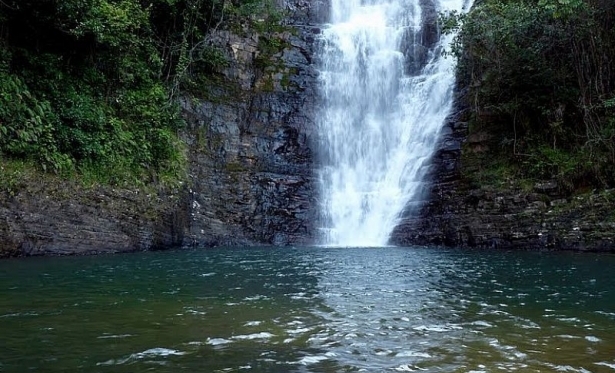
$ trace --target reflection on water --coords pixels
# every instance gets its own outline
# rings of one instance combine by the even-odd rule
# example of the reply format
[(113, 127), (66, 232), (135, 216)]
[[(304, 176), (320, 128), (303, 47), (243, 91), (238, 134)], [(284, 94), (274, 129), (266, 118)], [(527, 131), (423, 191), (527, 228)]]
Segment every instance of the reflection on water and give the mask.
[(615, 256), (538, 253), (473, 252), (417, 248), (353, 249), (301, 248), (295, 249), (237, 249), (151, 253), (105, 257), (8, 260), (0, 262), (0, 372), (146, 372), (359, 372), (430, 371), (439, 372), (615, 372)]

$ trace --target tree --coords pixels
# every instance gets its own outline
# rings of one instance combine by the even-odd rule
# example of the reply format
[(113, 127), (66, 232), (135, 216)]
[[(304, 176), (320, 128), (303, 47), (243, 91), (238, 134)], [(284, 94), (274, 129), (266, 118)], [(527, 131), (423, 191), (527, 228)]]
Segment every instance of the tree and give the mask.
[(473, 118), (474, 128), (488, 128), (499, 137), (501, 145), (509, 150), (510, 159), (529, 165), (520, 172), (530, 177), (557, 177), (572, 189), (583, 184), (610, 185), (614, 183), (613, 175), (614, 151), (613, 109), (610, 101), (614, 96), (612, 62), (615, 58), (615, 35), (613, 31), (613, 7), (606, 1), (560, 0), (487, 0), (477, 5), (462, 21), (463, 25), (452, 49), (460, 61), (458, 68), (463, 84), (468, 87), (467, 101), (474, 110)]

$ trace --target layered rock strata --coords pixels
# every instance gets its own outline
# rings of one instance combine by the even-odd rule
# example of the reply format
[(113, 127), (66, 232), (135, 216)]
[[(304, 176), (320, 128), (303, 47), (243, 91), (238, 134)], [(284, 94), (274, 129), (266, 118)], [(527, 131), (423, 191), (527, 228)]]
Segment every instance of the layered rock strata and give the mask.
[(310, 242), (315, 219), (311, 142), (313, 138), (316, 74), (312, 62), (314, 40), (320, 31), (318, 25), (323, 19), (324, 4), (302, 0), (290, 0), (281, 5), (286, 15), (284, 25), (264, 25), (266, 30), (256, 31), (239, 24), (215, 31), (208, 38), (211, 47), (221, 52), (224, 63), (215, 67), (210, 82), (196, 90), (198, 94), (183, 96), (181, 103), (187, 126), (181, 135), (188, 150), (188, 180), (178, 189), (159, 189), (154, 185), (132, 188), (92, 187), (51, 176), (40, 178), (27, 172), (0, 188), (0, 256), (83, 254), (147, 250), (177, 246), (192, 247), (239, 244), (259, 245), (264, 244), (286, 245)]
[[(522, 185), (514, 180), (485, 181), (481, 186), (471, 174), (478, 171), (472, 165), (480, 164), (479, 157), (484, 157), (494, 145), (489, 142), (491, 136), (483, 131), (468, 135), (468, 123), (464, 121), (465, 115), (462, 105), (458, 104), (456, 112), (445, 125), (439, 149), (433, 160), (433, 178), (420, 213), (407, 215), (393, 233), (392, 242), (399, 245), (438, 245), (463, 248), (540, 250), (562, 250), (615, 252), (615, 215), (613, 211), (615, 191), (595, 191), (571, 196), (562, 192), (562, 188), (553, 181), (547, 180), (535, 182), (531, 185)], [(461, 96), (458, 102), (464, 102)]]

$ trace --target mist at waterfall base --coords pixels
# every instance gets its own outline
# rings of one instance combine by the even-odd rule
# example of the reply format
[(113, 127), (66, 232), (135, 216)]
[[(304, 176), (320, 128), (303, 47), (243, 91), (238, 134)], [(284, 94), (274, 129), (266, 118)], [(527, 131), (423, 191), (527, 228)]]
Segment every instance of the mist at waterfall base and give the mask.
[(319, 170), (323, 244), (333, 246), (385, 246), (402, 213), (421, 195), (431, 157), (437, 144), (440, 130), (451, 109), (454, 83), (454, 58), (443, 56), (442, 51), (451, 41), (452, 36), (442, 37), (430, 45), (429, 22), (436, 22), (436, 11), (461, 11), (466, 7), (463, 0), (441, 0), (428, 14), (420, 7), (430, 2), (417, 0), (332, 0), (330, 22), (322, 32), (320, 59), (320, 86), (323, 102), (318, 121), (321, 144), (322, 165)]

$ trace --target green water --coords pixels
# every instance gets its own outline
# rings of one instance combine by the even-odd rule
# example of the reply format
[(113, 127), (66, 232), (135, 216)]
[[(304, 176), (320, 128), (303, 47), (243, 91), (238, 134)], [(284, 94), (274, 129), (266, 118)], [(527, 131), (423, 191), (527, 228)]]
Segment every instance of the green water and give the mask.
[(615, 256), (588, 254), (462, 251), (416, 248), (350, 249), (300, 248), (292, 249), (227, 249), (161, 252), (98, 257), (26, 259), (0, 261), (0, 372), (391, 372), (400, 371), (459, 372), (615, 372)]

